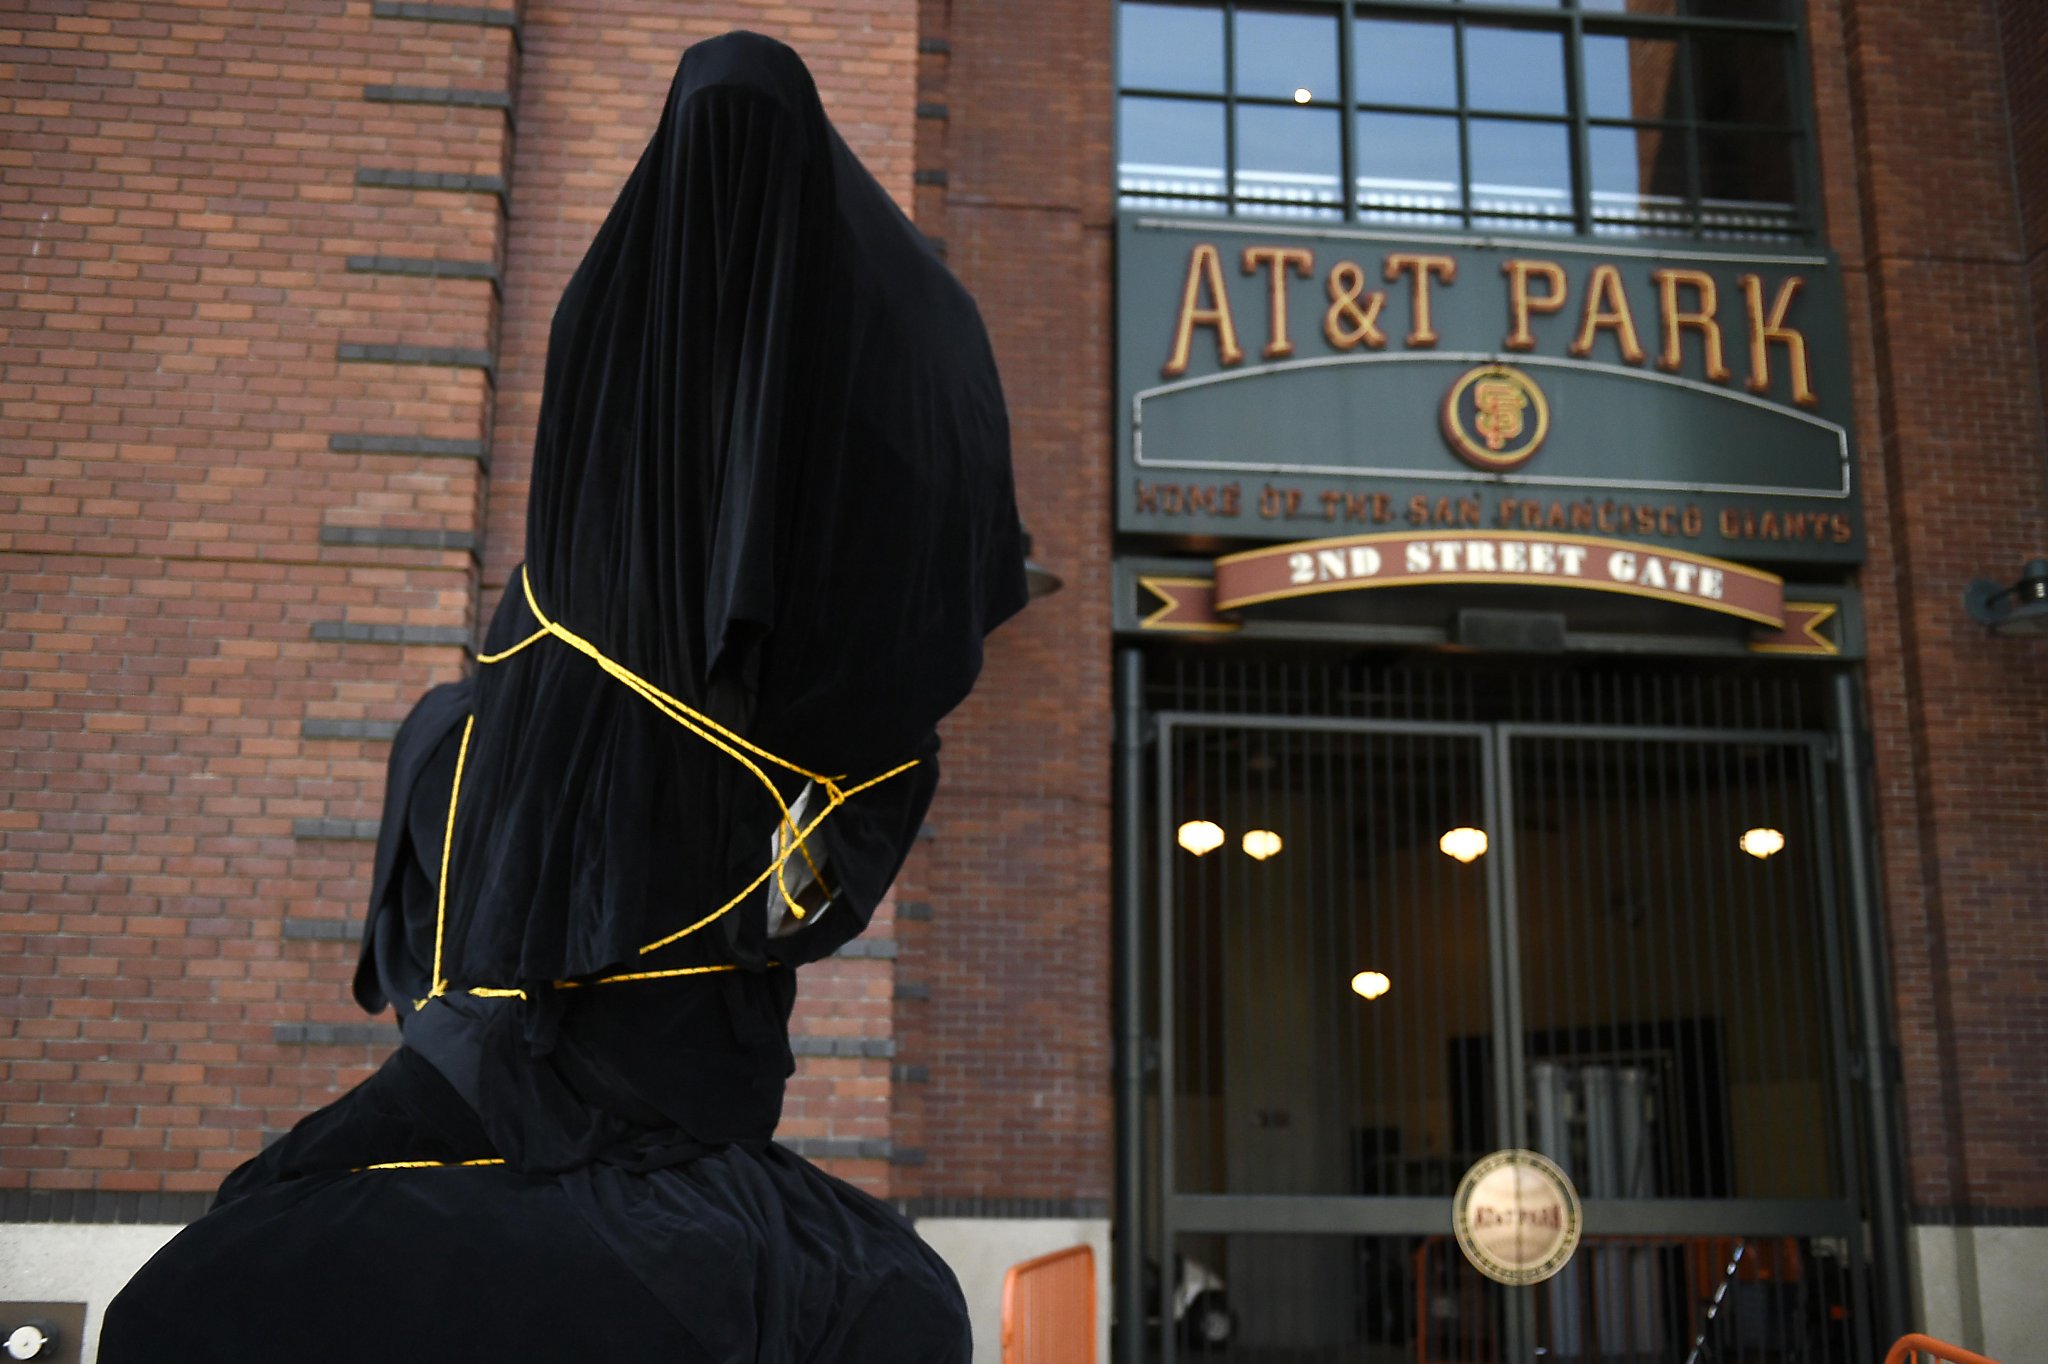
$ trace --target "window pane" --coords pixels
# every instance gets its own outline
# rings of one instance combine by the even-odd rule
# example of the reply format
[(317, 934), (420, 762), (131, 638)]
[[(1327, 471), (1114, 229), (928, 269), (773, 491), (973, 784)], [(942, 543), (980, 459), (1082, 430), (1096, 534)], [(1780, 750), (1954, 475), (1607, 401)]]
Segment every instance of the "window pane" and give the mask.
[(1788, 124), (1792, 121), (1789, 70), (1790, 40), (1773, 37), (1699, 32), (1691, 36), (1696, 114), (1699, 121)]
[(1300, 92), (1307, 91), (1309, 98), (1328, 101), (1338, 99), (1338, 17), (1332, 12), (1240, 11), (1236, 15), (1235, 56), (1237, 94), (1302, 100)]
[(1154, 89), (1220, 94), (1223, 90), (1223, 16), (1219, 8), (1128, 2), (1119, 6), (1119, 48), (1120, 84), (1126, 88)]
[(1360, 113), (1355, 121), (1356, 201), (1364, 218), (1377, 222), (1418, 220), (1458, 210), (1462, 205), (1456, 118), (1404, 114)]
[(1590, 185), (1596, 232), (1614, 232), (1621, 221), (1636, 225), (1636, 230), (1688, 231), (1690, 218), (1686, 210), (1685, 134), (1677, 130), (1598, 127), (1589, 130)]
[[(1204, 101), (1127, 97), (1120, 100), (1119, 190), (1126, 195), (1224, 195), (1224, 173), (1224, 122), (1222, 105)], [(1156, 206), (1172, 206), (1162, 199)]]
[(1470, 121), (1471, 195), (1474, 212), (1570, 216), (1572, 211), (1570, 141), (1566, 125), (1475, 119)]
[(1465, 31), (1466, 96), (1470, 108), (1544, 114), (1563, 114), (1567, 111), (1563, 35), (1559, 33), (1471, 26)]
[(1457, 101), (1455, 43), (1451, 24), (1363, 18), (1354, 27), (1355, 96), (1360, 102), (1455, 108)]
[(1677, 65), (1677, 45), (1674, 40), (1588, 34), (1584, 41), (1584, 67), (1588, 115), (1597, 118), (1640, 119), (1684, 119), (1682, 94)]
[(1241, 197), (1277, 202), (1279, 206), (1266, 211), (1289, 211), (1311, 217), (1341, 217), (1339, 115), (1335, 110), (1246, 105), (1237, 109), (1237, 162), (1236, 193)]
[(1702, 128), (1699, 133), (1702, 221), (1706, 236), (1782, 235), (1797, 220), (1796, 167), (1799, 139), (1780, 134), (1735, 132)]

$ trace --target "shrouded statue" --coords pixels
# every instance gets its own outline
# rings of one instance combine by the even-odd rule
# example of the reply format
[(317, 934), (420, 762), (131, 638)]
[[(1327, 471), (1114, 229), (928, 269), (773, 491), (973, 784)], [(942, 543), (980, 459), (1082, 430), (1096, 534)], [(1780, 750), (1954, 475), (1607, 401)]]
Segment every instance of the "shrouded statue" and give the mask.
[(936, 724), (973, 686), (985, 636), (1026, 600), (1005, 413), (992, 353), (973, 303), (831, 127), (803, 63), (772, 40), (735, 33), (685, 52), (654, 135), (564, 292), (551, 328), (522, 566), (511, 578), (473, 677), (429, 692), (395, 740), (356, 997), (367, 1010), (396, 1006), (404, 1043), (374, 1076), (229, 1176), (213, 1208), (144, 1267), (109, 1309), (100, 1358), (131, 1361), (639, 1359), (674, 1361), (947, 1361), (969, 1357), (966, 1311), (951, 1273), (897, 1214), (771, 1142), (792, 1060), (787, 1031), (800, 968), (861, 932), (912, 844), (938, 779)]

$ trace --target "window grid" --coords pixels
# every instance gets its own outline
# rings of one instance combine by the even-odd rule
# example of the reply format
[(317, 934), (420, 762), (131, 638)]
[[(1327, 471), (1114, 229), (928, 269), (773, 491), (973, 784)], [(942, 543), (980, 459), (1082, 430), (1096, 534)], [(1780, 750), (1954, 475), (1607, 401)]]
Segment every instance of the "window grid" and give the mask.
[[(1810, 102), (1803, 77), (1804, 35), (1796, 18), (1737, 19), (1675, 14), (1633, 14), (1585, 8), (1576, 0), (1550, 8), (1460, 0), (1295, 0), (1281, 4), (1242, 0), (1149, 0), (1222, 16), (1222, 89), (1217, 93), (1120, 85), (1120, 96), (1221, 108), (1224, 164), (1216, 193), (1145, 185), (1119, 168), (1119, 203), (1128, 208), (1165, 208), (1219, 214), (1476, 229), (1499, 228), (1605, 235), (1718, 239), (1810, 240), (1817, 232)], [(1455, 120), (1458, 180), (1445, 204), (1408, 207), (1365, 202), (1358, 142), (1361, 114)], [(1238, 16), (1275, 12), (1331, 14), (1338, 25), (1338, 90), (1305, 102), (1238, 91)], [(1333, 199), (1306, 189), (1294, 196), (1248, 184), (1241, 158), (1240, 111), (1260, 107), (1333, 111), (1337, 118), (1339, 182)], [(1449, 106), (1360, 99), (1357, 20), (1434, 21), (1450, 30), (1455, 105)], [(1474, 120), (1487, 125), (1521, 124), (1561, 128), (1567, 133), (1567, 202), (1559, 211), (1482, 202), (1474, 178)], [(1563, 40), (1564, 112), (1556, 114), (1473, 106), (1467, 40), (1473, 28), (1556, 34)], [(1722, 35), (1771, 40), (1794, 122), (1702, 118), (1695, 40)], [(1586, 39), (1670, 41), (1669, 72), (1680, 116), (1633, 113), (1628, 117), (1590, 114)], [(1610, 206), (1594, 184), (1594, 133), (1678, 137), (1683, 152), (1671, 169), (1683, 172), (1677, 204), (1639, 184)], [(1748, 137), (1784, 142), (1792, 149), (1781, 169), (1787, 190), (1781, 199), (1721, 199), (1709, 196), (1702, 147), (1709, 138), (1729, 147)]]

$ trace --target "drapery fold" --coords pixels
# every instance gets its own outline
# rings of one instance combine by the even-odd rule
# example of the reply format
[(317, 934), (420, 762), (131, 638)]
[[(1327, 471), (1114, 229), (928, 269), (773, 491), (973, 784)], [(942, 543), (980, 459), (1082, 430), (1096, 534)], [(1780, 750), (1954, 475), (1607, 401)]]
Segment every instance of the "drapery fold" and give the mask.
[[(1008, 464), (1007, 423), (992, 353), (973, 303), (828, 123), (808, 74), (788, 48), (742, 33), (686, 53), (655, 134), (566, 289), (553, 321), (532, 472), (525, 567), (540, 609), (671, 695), (807, 770), (857, 782), (929, 751), (935, 725), (973, 685), (984, 635), (1024, 603), (1021, 544)], [(765, 963), (756, 916), (734, 914), (648, 963), (637, 949), (718, 906), (761, 872), (780, 811), (757, 777), (555, 641), (546, 640), (480, 672), (450, 869), (446, 951), (453, 984), (523, 985), (637, 964)], [(833, 909), (835, 930), (867, 915), (899, 864), (934, 780), (928, 764), (850, 800), (823, 827), (849, 891)], [(512, 646), (538, 627), (516, 583), (505, 591), (485, 651)], [(763, 763), (785, 801), (804, 780)]]

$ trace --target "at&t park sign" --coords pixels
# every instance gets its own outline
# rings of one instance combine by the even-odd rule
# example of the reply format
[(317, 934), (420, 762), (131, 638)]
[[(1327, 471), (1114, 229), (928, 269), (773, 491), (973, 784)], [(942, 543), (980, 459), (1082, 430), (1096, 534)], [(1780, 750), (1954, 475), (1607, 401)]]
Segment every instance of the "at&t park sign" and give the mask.
[(1119, 224), (1119, 529), (1168, 536), (1283, 541), (1402, 535), (1574, 536), (1663, 548), (1681, 556), (1786, 565), (1859, 562), (1864, 538), (1848, 436), (1850, 389), (1838, 268), (1826, 255), (1798, 251), (1676, 254), (1623, 244), (1443, 238), (1138, 218)]

